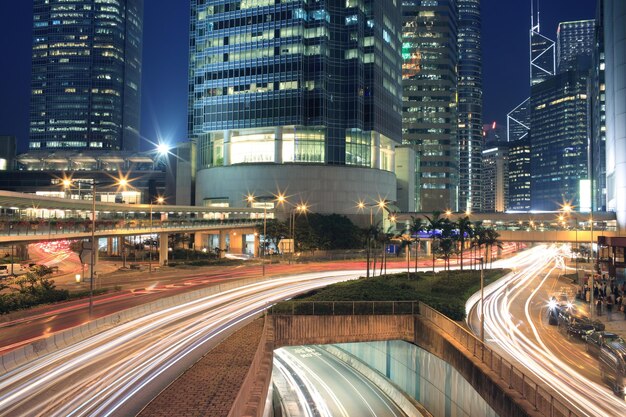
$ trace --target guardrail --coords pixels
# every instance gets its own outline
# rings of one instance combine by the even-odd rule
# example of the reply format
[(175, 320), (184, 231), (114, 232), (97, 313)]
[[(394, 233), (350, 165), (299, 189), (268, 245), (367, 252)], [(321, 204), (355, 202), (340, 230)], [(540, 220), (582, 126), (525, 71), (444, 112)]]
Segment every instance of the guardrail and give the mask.
[(420, 302), (419, 307), (420, 315), (434, 324), (459, 343), (484, 365), (497, 375), (501, 380), (508, 384), (509, 388), (514, 390), (530, 403), (541, 415), (548, 417), (581, 417), (565, 403), (543, 388), (522, 370), (492, 350), (471, 333), (450, 319), (424, 303)]
[[(125, 221), (101, 220), (96, 222), (96, 233), (112, 231), (127, 231), (139, 234), (147, 234), (154, 230), (173, 229), (171, 230), (210, 228), (233, 227), (254, 225), (259, 223), (259, 219), (241, 219), (207, 220), (198, 220), (154, 221), (151, 227), (149, 221)], [(91, 221), (64, 221), (48, 222), (28, 221), (4, 223), (0, 222), (0, 236), (44, 236), (75, 233), (87, 233), (91, 232)]]
[(268, 314), (273, 315), (404, 315), (414, 315), (419, 313), (419, 305), (417, 301), (284, 301), (273, 306), (268, 310)]

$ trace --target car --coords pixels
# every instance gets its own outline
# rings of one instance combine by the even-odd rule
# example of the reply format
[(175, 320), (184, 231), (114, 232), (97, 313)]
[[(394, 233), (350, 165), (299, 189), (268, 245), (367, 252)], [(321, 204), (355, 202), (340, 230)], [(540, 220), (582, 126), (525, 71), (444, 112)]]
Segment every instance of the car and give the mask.
[(623, 398), (625, 394), (626, 380), (626, 347), (622, 344), (618, 342), (610, 342), (601, 348), (600, 353), (598, 358), (601, 376), (602, 380), (608, 383), (611, 387), (613, 392)]
[(586, 351), (593, 356), (599, 356), (601, 349), (605, 346), (610, 343), (618, 343), (626, 345), (623, 339), (618, 335), (614, 333), (603, 331), (597, 331), (587, 336), (586, 341)]
[(558, 321), (559, 313), (563, 310), (570, 309), (574, 306), (568, 301), (566, 294), (559, 294), (560, 301), (557, 300), (557, 296), (552, 296), (548, 304), (548, 323), (551, 325), (559, 325)]
[(576, 337), (585, 340), (587, 336), (596, 331), (604, 330), (604, 324), (597, 322), (593, 322), (587, 317), (579, 313), (576, 309), (572, 308), (573, 309), (563, 309), (559, 311), (558, 322), (559, 329), (569, 337)]

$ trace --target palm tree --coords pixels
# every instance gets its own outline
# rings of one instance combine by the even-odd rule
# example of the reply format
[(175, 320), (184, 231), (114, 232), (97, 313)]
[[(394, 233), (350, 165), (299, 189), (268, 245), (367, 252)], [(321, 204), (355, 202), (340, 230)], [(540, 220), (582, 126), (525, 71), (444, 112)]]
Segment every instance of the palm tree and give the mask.
[[(369, 279), (370, 273), (370, 268), (371, 246), (372, 241), (374, 241), (376, 237), (379, 233), (379, 228), (378, 224), (374, 225), (370, 225), (366, 230), (367, 254), (367, 276)], [(375, 260), (374, 262), (374, 273), (375, 271)]]
[(467, 238), (471, 238), (473, 230), (471, 226), (472, 226), (472, 222), (470, 220), (468, 216), (460, 218), (456, 223), (458, 232), (458, 240), (460, 244), (460, 269), (463, 270), (463, 254), (465, 247), (465, 242)]
[(444, 259), (446, 269), (449, 271), (450, 267), (450, 259), (455, 253), (457, 249), (457, 236), (454, 232), (455, 227), (455, 223), (447, 219), (442, 219), (440, 225), (441, 223), (441, 233), (439, 239), (439, 244), (437, 250), (438, 254)]
[(380, 275), (383, 276), (383, 269), (386, 275), (386, 269), (387, 263), (386, 248), (391, 241), (395, 235), (392, 231), (392, 226), (390, 226), (386, 232), (381, 230), (377, 237), (378, 241), (381, 243), (382, 249), (381, 260), (380, 271)]
[(417, 240), (411, 236), (410, 232), (406, 232), (401, 234), (397, 235), (392, 238), (392, 241), (398, 242), (400, 245), (400, 251), (406, 250), (407, 272), (407, 280), (410, 279), (410, 251), (412, 244)]
[(500, 235), (498, 232), (492, 229), (485, 229), (485, 237), (484, 241), (485, 241), (486, 248), (489, 254), (490, 268), (492, 268), (493, 261), (493, 257), (491, 253), (493, 246), (495, 246), (501, 249), (502, 247), (502, 242), (498, 239)]
[(481, 221), (478, 221), (473, 224), (472, 230), (473, 229), (471, 237), (472, 239), (472, 246), (474, 250), (474, 262), (478, 259), (482, 247), (485, 243), (486, 234), (486, 230)]
[(419, 243), (420, 239), (419, 234), (425, 226), (423, 220), (420, 218), (416, 218), (412, 216), (411, 219), (411, 223), (409, 228), (409, 232), (411, 236), (415, 235), (414, 242), (418, 243), (416, 244), (415, 264), (415, 273), (417, 273), (418, 261), (418, 252), (417, 248), (419, 248)]
[(441, 213), (437, 211), (434, 211), (432, 217), (425, 216), (426, 220), (427, 220), (426, 229), (429, 232), (431, 240), (432, 265), (433, 273), (435, 270), (435, 265), (436, 253), (435, 244), (436, 242), (438, 247), (438, 241), (441, 237), (441, 232), (443, 224), (445, 219), (441, 218)]

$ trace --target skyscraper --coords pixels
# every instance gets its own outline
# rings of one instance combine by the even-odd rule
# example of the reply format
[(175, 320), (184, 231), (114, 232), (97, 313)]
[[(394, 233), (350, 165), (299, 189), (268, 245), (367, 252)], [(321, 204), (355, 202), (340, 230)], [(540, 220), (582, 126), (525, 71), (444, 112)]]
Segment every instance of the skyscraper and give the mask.
[(584, 20), (559, 23), (557, 31), (557, 64), (558, 72), (563, 72), (572, 69), (591, 68), (591, 59), (595, 44), (595, 19), (590, 20)]
[(396, 0), (373, 1), (285, 2), (255, 0), (236, 2), (191, 0), (190, 32), (189, 136), (198, 140), (199, 169), (196, 179), (196, 204), (242, 206), (247, 193), (262, 197), (285, 191), (295, 200), (309, 202), (313, 211), (354, 214), (357, 200), (379, 197), (395, 200), (394, 150), (401, 140), (401, 4)]
[(626, 228), (626, 151), (626, 128), (626, 95), (623, 88), (626, 84), (626, 56), (623, 46), (626, 41), (626, 2), (619, 0), (603, 0), (604, 36), (606, 70), (605, 74), (606, 84), (606, 158), (607, 192), (607, 210), (616, 212), (618, 227), (623, 232)]
[(92, 0), (68, 0), (60, 2), (51, 2), (47, 0), (34, 0), (32, 72), (30, 116), (30, 150), (46, 149), (93, 150), (138, 150), (139, 134), (142, 30), (143, 24), (143, 0), (96, 1)]
[(508, 198), (507, 209), (518, 211), (530, 211), (531, 172), (530, 155), (531, 151), (530, 146), (530, 97), (520, 104), (507, 115), (507, 139), (509, 147), (508, 159), (509, 161), (509, 175)]
[(556, 73), (555, 42), (547, 37), (540, 33), (539, 4), (539, 0), (531, 0), (531, 18), (530, 41), (530, 80), (531, 86), (540, 83), (554, 75)]
[(588, 110), (587, 93), (587, 72), (583, 71), (568, 70), (532, 87), (531, 104), (531, 210), (557, 210), (565, 203), (569, 203), (581, 208), (580, 180), (587, 179), (588, 174), (587, 157)]
[(605, 211), (607, 206), (606, 171), (606, 98), (605, 65), (603, 1), (598, 1), (597, 6), (594, 33), (594, 47), (592, 51), (592, 66), (589, 85), (590, 105), (589, 162), (589, 171), (592, 184), (592, 202), (594, 211)]
[(415, 145), (420, 157), (419, 178), (421, 211), (434, 211), (448, 208), (454, 210), (458, 208), (458, 187), (459, 153), (457, 133), (457, 0), (422, 1), (414, 0), (405, 0), (403, 4), (403, 15), (404, 21), (402, 50), (403, 106), (402, 137), (403, 143)]
[(508, 146), (503, 142), (497, 145), (486, 149), (482, 153), (483, 160), (482, 193), (482, 210), (486, 212), (503, 212), (507, 210), (509, 178)]
[(458, 124), (459, 164), (459, 210), (481, 211), (482, 135), (482, 64), (480, 0), (458, 0), (458, 6)]

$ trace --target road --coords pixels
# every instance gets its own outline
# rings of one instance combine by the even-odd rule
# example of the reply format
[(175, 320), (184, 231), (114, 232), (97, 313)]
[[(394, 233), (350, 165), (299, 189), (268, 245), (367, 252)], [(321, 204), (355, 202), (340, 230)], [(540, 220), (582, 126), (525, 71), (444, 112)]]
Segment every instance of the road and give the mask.
[(358, 278), (360, 271), (344, 272), (337, 273), (307, 274), (292, 277), (280, 278), (207, 297), (140, 318), (98, 334), (81, 342), (42, 357), (0, 377), (0, 415), (87, 416), (134, 415), (177, 376), (212, 347), (219, 335), (241, 325), (267, 307), (268, 303), (335, 282)]
[(289, 417), (341, 417), (358, 416), (362, 417), (393, 416), (402, 416), (406, 415), (388, 396), (361, 374), (325, 350), (315, 346), (283, 347), (275, 351), (274, 362), (275, 372), (279, 373), (285, 383), (281, 384), (289, 393), (279, 389), (281, 396), (287, 397), (291, 394), (300, 400), (298, 410), (289, 410)]
[[(600, 379), (597, 360), (586, 354), (583, 343), (570, 341), (547, 323), (547, 302), (554, 291), (560, 291), (565, 282), (559, 280), (560, 272), (565, 270), (563, 254), (559, 247), (542, 245), (526, 252), (521, 256), (501, 261), (499, 266), (510, 266), (517, 271), (485, 289), (485, 332), (487, 344), (499, 353), (518, 362), (555, 394), (559, 396), (582, 416), (609, 417), (626, 415), (626, 403), (615, 395)], [(475, 334), (479, 334), (478, 308), (480, 299), (478, 293), (468, 301), (469, 323)]]

